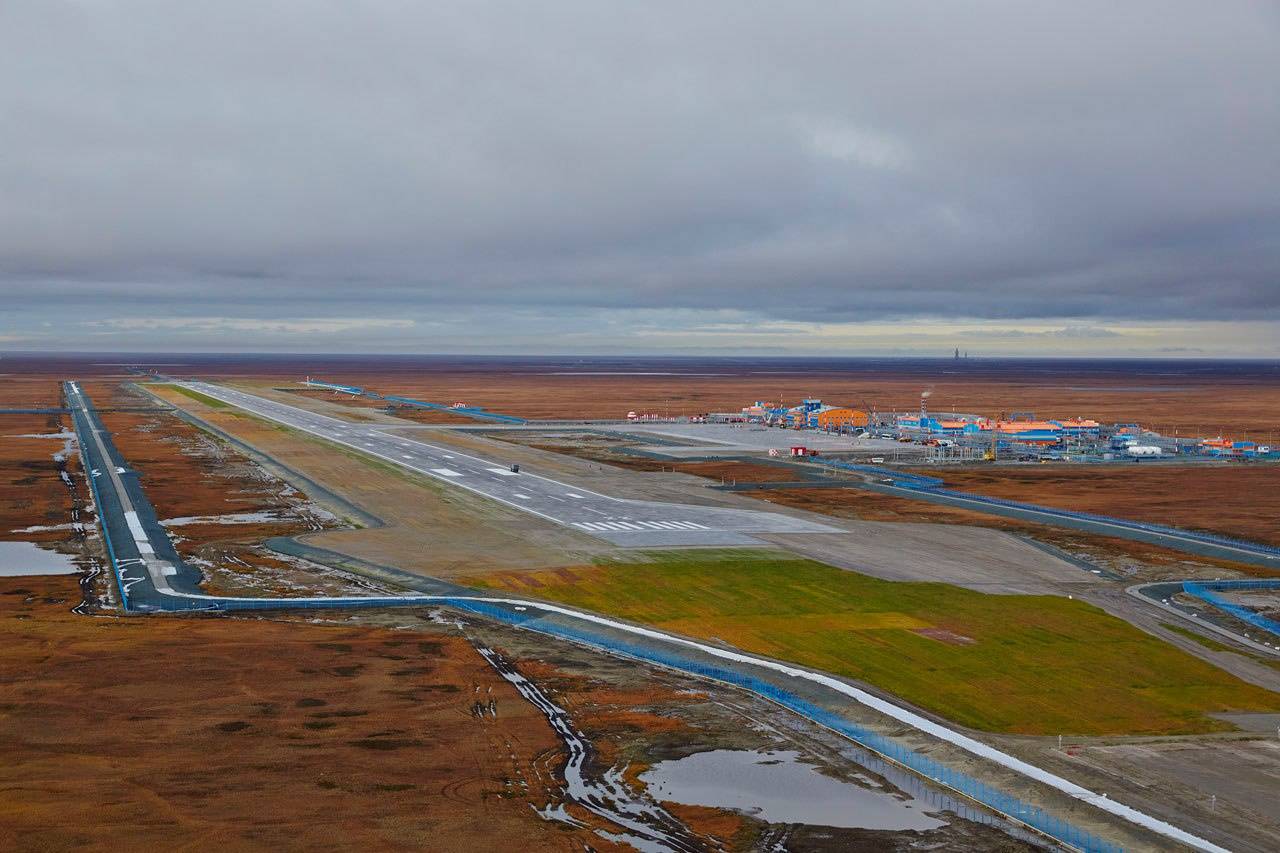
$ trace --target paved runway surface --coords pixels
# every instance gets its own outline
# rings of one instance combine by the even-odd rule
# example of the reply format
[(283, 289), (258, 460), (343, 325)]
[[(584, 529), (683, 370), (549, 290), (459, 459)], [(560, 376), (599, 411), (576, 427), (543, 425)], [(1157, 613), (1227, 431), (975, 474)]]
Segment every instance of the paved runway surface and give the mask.
[(444, 481), (572, 529), (626, 547), (648, 547), (759, 544), (751, 533), (834, 533), (841, 529), (777, 513), (620, 499), (544, 477), (522, 468), (517, 474), (502, 460), (488, 460), (411, 439), (375, 426), (344, 421), (232, 389), (200, 382), (187, 382), (183, 386), (259, 416), (379, 458), (409, 470)]
[(114, 445), (91, 402), (77, 382), (65, 382), (65, 395), (74, 420), (83, 464), (93, 492), (97, 515), (106, 535), (112, 560), (119, 578), (120, 592), (126, 608), (164, 606), (167, 596), (199, 594), (201, 573), (181, 560), (139, 484), (137, 473), (129, 467)]

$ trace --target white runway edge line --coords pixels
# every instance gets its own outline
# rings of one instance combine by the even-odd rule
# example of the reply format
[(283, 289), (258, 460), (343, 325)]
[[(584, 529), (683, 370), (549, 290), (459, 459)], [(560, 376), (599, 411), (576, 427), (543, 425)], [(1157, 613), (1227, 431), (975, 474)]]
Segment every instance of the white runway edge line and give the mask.
[(144, 529), (141, 524), (136, 512), (132, 511), (124, 512), (124, 517), (134, 541), (136, 547), (140, 554), (147, 556), (154, 555), (154, 550), (151, 545)]

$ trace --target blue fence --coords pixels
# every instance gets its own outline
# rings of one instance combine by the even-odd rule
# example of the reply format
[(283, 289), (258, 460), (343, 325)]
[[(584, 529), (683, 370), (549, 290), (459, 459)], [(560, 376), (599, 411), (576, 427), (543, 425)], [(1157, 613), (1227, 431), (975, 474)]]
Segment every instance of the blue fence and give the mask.
[(1227, 581), (1183, 582), (1183, 591), (1245, 622), (1270, 633), (1280, 636), (1280, 624), (1256, 612), (1216, 594), (1220, 591), (1237, 590), (1243, 591), (1254, 590), (1280, 590), (1280, 580), (1241, 580), (1237, 581)]
[(455, 413), (469, 417), (503, 423), (524, 424), (528, 421), (523, 418), (488, 411), (481, 407), (456, 407), (394, 395), (382, 395), (362, 388), (309, 380), (308, 386), (334, 390), (414, 407)]
[(763, 679), (692, 659), (678, 654), (599, 635), (547, 620), (535, 612), (519, 613), (484, 602), (448, 599), (444, 603), (507, 623), (587, 644), (630, 657), (747, 689), (837, 732), (911, 770), (968, 798), (1077, 849), (1099, 853), (1114, 853), (1122, 849), (1042, 809), (983, 783), (966, 774), (946, 766), (884, 736), (852, 723), (837, 714)]
[(366, 393), (363, 389), (355, 386), (351, 386), (308, 380), (305, 384), (309, 387), (330, 390), (359, 396)]
[(389, 401), (411, 406), (449, 412), (475, 418), (507, 423), (520, 424), (527, 423), (526, 419), (514, 416), (491, 412), (479, 407), (456, 407), (398, 396), (388, 395), (381, 398)]
[(948, 496), (1010, 509), (1040, 513), (1070, 519), (1107, 524), (1137, 531), (1188, 539), (1205, 544), (1245, 550), (1257, 555), (1280, 557), (1280, 548), (1241, 539), (1104, 515), (1057, 508), (992, 497), (945, 488), (945, 482), (935, 477), (819, 458), (820, 464), (835, 468), (873, 474), (890, 479), (897, 487)]
[(907, 472), (891, 470), (874, 466), (847, 462), (818, 457), (819, 463), (829, 467), (875, 475), (893, 480), (894, 484), (902, 487), (922, 490), (939, 488), (945, 485), (944, 481), (939, 478)]

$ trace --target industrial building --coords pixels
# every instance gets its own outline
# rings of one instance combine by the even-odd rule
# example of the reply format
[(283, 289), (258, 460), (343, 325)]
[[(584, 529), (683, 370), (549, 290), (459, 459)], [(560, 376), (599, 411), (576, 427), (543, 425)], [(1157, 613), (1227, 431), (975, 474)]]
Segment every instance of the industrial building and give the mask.
[(1202, 440), (1199, 445), (1201, 452), (1210, 456), (1232, 458), (1254, 458), (1268, 456), (1271, 452), (1271, 447), (1266, 445), (1260, 445), (1255, 442), (1245, 440), (1240, 441), (1219, 437)]
[(1273, 457), (1271, 446), (1219, 437), (1203, 440), (1162, 436), (1135, 423), (1105, 425), (1090, 418), (1040, 419), (1032, 412), (1017, 412), (992, 418), (976, 414), (927, 412), (922, 395), (920, 412), (883, 416), (853, 407), (824, 404), (820, 398), (806, 398), (796, 405), (758, 400), (736, 412), (710, 415), (708, 421), (746, 423), (800, 430), (818, 430), (829, 433), (856, 434), (890, 424), (892, 432), (880, 435), (933, 447), (946, 462), (974, 458), (998, 459), (1007, 455), (1022, 461), (1075, 460), (1106, 461), (1137, 458), (1202, 457), (1247, 460)]
[(819, 411), (817, 415), (817, 424), (818, 428), (831, 431), (845, 430), (855, 428), (866, 428), (870, 423), (870, 417), (868, 413), (847, 407), (831, 407)]
[[(867, 412), (847, 407), (824, 404), (821, 399), (809, 398), (794, 406), (758, 401), (742, 409), (737, 419), (745, 422), (787, 427), (795, 429), (820, 429), (828, 431), (842, 431), (867, 427), (871, 422), (871, 417)], [(734, 416), (716, 415), (716, 420), (728, 420)]]
[(1066, 439), (1097, 438), (1101, 431), (1101, 424), (1096, 421), (1078, 418), (1067, 420), (1038, 420), (1033, 417), (1007, 419), (989, 419), (971, 415), (955, 416), (947, 418), (923, 414), (902, 416), (897, 419), (898, 430), (930, 437), (944, 436), (955, 437), (989, 435), (994, 431), (1000, 438), (1033, 446), (1048, 446), (1057, 444)]

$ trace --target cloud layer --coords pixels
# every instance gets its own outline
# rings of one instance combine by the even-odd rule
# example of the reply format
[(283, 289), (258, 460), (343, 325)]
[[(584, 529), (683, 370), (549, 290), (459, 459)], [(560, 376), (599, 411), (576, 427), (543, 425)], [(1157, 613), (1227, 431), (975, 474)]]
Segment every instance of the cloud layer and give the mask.
[(200, 317), (254, 321), (239, 331), (264, 337), (323, 319), (311, 332), (377, 341), (387, 317), (429, 328), (511, 313), (546, 331), (664, 311), (673, 320), (721, 310), (797, 324), (974, 320), (1058, 323), (1060, 344), (1098, 339), (1070, 332), (1118, 322), (1244, 321), (1280, 317), (1280, 15), (1272, 3), (833, 3), (370, 2), (77, 3), (19, 0), (0, 5), (0, 277), (13, 319), (28, 324), (73, 310), (103, 331), (149, 319), (153, 334), (174, 342), (211, 329)]

